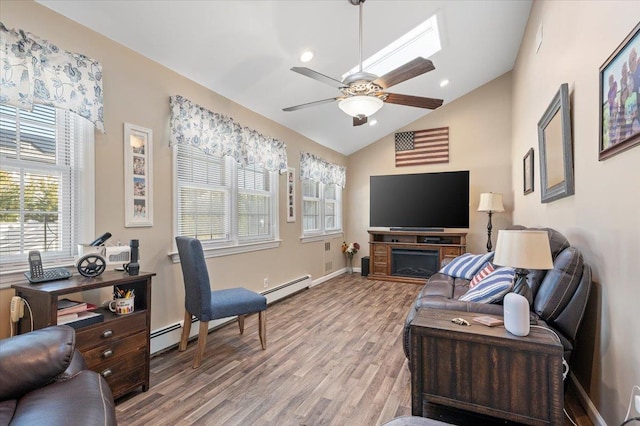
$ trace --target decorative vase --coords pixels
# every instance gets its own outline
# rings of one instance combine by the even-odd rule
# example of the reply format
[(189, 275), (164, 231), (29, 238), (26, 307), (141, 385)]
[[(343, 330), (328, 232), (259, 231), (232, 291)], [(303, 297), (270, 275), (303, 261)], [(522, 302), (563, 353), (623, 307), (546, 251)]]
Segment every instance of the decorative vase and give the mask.
[(352, 256), (347, 255), (347, 259), (346, 272), (348, 274), (352, 274), (353, 272), (353, 268), (352, 264), (353, 258)]

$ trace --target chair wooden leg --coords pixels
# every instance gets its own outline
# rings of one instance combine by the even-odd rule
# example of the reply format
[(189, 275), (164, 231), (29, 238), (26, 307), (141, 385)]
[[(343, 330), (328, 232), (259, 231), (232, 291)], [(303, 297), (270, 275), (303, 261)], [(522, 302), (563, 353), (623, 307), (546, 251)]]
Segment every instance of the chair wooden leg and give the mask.
[(186, 350), (187, 345), (190, 332), (191, 328), (191, 321), (192, 315), (186, 309), (185, 312), (183, 327), (179, 347), (179, 351), (183, 351)]
[(264, 310), (259, 312), (259, 335), (261, 343), (262, 349), (266, 350), (267, 345), (266, 334), (266, 310)]
[(245, 315), (239, 315), (237, 316), (240, 333), (242, 335), (244, 331), (244, 323)]
[(193, 364), (193, 368), (195, 369), (199, 367), (201, 363), (206, 345), (206, 341), (208, 333), (208, 322), (204, 321), (200, 321), (199, 333), (198, 338), (198, 346), (196, 349), (195, 356)]

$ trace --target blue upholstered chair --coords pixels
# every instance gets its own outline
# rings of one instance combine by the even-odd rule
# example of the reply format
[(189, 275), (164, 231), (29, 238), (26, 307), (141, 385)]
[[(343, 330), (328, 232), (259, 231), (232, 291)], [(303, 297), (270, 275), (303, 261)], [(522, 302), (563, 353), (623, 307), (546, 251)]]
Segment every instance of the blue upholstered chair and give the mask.
[(181, 263), (185, 288), (185, 316), (179, 350), (185, 351), (190, 332), (192, 315), (200, 321), (198, 344), (193, 365), (194, 370), (200, 366), (205, 348), (208, 331), (208, 321), (237, 315), (241, 335), (244, 330), (244, 315), (259, 312), (259, 333), (262, 349), (266, 350), (266, 314), (267, 302), (264, 296), (244, 288), (236, 288), (211, 291), (208, 272), (201, 243), (197, 239), (185, 237), (176, 237), (177, 246)]

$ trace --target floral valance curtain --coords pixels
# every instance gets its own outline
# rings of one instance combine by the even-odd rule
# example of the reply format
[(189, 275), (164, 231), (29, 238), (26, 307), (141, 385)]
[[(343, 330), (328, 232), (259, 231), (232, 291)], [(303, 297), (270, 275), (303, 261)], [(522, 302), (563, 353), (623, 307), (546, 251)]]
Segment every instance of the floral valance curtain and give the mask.
[(317, 181), (326, 184), (336, 184), (344, 188), (346, 181), (346, 167), (339, 165), (330, 163), (312, 154), (302, 152), (300, 158), (300, 179), (307, 179)]
[(208, 110), (179, 95), (170, 97), (171, 116), (170, 121), (170, 146), (177, 144), (189, 144), (199, 148), (207, 154), (215, 156), (232, 156), (239, 164), (262, 166), (271, 171), (283, 172), (287, 170), (287, 162), (286, 145), (281, 141), (262, 135), (256, 131), (242, 126), (231, 118)]
[(83, 55), (66, 51), (47, 41), (21, 30), (7, 29), (0, 21), (0, 99), (0, 103), (31, 111), (33, 104), (43, 104), (71, 111), (91, 121), (100, 131), (104, 132), (102, 79), (102, 67), (100, 63)]

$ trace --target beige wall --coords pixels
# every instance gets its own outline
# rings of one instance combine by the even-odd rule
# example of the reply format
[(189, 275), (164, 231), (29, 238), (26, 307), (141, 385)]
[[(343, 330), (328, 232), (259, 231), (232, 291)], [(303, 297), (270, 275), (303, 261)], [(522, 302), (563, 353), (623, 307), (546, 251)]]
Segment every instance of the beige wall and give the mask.
[[(172, 263), (167, 254), (173, 250), (173, 218), (172, 151), (168, 146), (169, 96), (179, 94), (212, 110), (232, 117), (241, 124), (286, 142), (289, 165), (299, 170), (299, 156), (301, 151), (311, 152), (331, 162), (346, 165), (346, 158), (217, 94), (130, 50), (31, 1), (2, 1), (2, 21), (7, 27), (23, 29), (49, 40), (70, 51), (79, 52), (98, 60), (103, 64), (104, 79), (106, 135), (96, 132), (96, 234), (111, 231), (113, 241), (127, 241), (134, 238), (140, 239), (141, 264), (144, 270), (156, 272), (152, 294), (152, 329), (158, 329), (182, 320), (184, 295), (180, 265)], [(263, 291), (263, 278), (268, 275), (270, 288), (310, 273), (314, 279), (345, 266), (344, 257), (340, 250), (342, 235), (331, 239), (332, 252), (325, 256), (323, 241), (301, 244), (301, 219), (294, 223), (286, 223), (285, 174), (280, 179), (280, 248), (211, 259), (208, 263), (213, 287), (222, 288), (241, 285), (257, 291)], [(146, 228), (124, 228), (123, 125), (125, 121), (152, 129), (154, 138), (154, 226)], [(5, 290), (0, 295), (0, 320), (2, 337), (8, 335), (8, 311), (7, 307), (12, 290)], [(325, 271), (326, 256), (334, 263), (332, 271)], [(298, 218), (300, 210), (301, 186), (297, 185)]]
[[(596, 286), (579, 338), (574, 372), (605, 421), (612, 425), (621, 423), (626, 412), (632, 385), (640, 383), (640, 336), (637, 310), (640, 297), (638, 273), (640, 230), (640, 146), (605, 161), (598, 162), (598, 112), (599, 68), (640, 20), (640, 2), (615, 1), (536, 1), (533, 6), (526, 31), (513, 73), (513, 141), (511, 159), (513, 163), (512, 177), (515, 197), (514, 222), (529, 225), (544, 225), (553, 227), (564, 233), (571, 242), (580, 249), (593, 269)], [(575, 195), (547, 204), (540, 203), (539, 155), (536, 124), (562, 83), (569, 83), (575, 166)], [(524, 197), (520, 189), (521, 175), (520, 160), (531, 146), (536, 150), (535, 181), (537, 191)], [(542, 23), (544, 38), (540, 52), (535, 53), (535, 33)]]
[(420, 130), (445, 126), (449, 126), (449, 163), (444, 164), (404, 167), (395, 168), (394, 159), (394, 133), (349, 156), (347, 179), (350, 189), (346, 204), (350, 213), (347, 224), (349, 239), (359, 241), (364, 249), (358, 254), (358, 258), (369, 254), (368, 240), (369, 214), (369, 180), (372, 175), (420, 173), (465, 170), (470, 170), (470, 199), (469, 214), (470, 224), (467, 251), (478, 253), (486, 251), (487, 229), (487, 213), (476, 212), (481, 192), (495, 192), (504, 194), (505, 213), (498, 213), (493, 216), (494, 233), (492, 240), (495, 245), (495, 232), (511, 223), (510, 217), (513, 204), (511, 174), (511, 157), (510, 153), (511, 135), (511, 73), (507, 73), (459, 99), (445, 105), (398, 131)]
[[(171, 152), (168, 146), (168, 96), (178, 93), (213, 110), (234, 117), (240, 123), (287, 142), (290, 165), (299, 169), (298, 156), (301, 149), (310, 151), (330, 161), (348, 165), (348, 187), (344, 194), (346, 240), (361, 242), (363, 249), (356, 258), (368, 254), (369, 175), (471, 170), (469, 251), (482, 252), (486, 241), (486, 214), (475, 211), (481, 191), (503, 192), (507, 212), (493, 216), (495, 231), (513, 223), (551, 226), (561, 231), (584, 253), (586, 261), (593, 267), (596, 287), (583, 324), (574, 365), (575, 374), (608, 424), (620, 424), (625, 413), (632, 384), (640, 384), (640, 342), (636, 314), (640, 292), (634, 267), (640, 257), (640, 199), (638, 195), (640, 151), (638, 147), (603, 162), (598, 162), (598, 68), (640, 19), (640, 2), (534, 1), (529, 23), (513, 73), (508, 73), (398, 131), (450, 126), (450, 160), (449, 164), (395, 169), (393, 161), (393, 134), (383, 138), (347, 159), (170, 71), (165, 68), (30, 1), (2, 1), (1, 18), (6, 26), (21, 28), (58, 43), (63, 48), (83, 53), (100, 60), (104, 67), (107, 135), (96, 134), (97, 203), (96, 234), (109, 230), (121, 241), (140, 238), (144, 269), (155, 271), (152, 311), (152, 328), (156, 329), (180, 320), (183, 292), (179, 265), (171, 264), (166, 252), (172, 250), (172, 197)], [(315, 279), (325, 273), (323, 243), (299, 244), (300, 221), (287, 225), (285, 218), (284, 176), (281, 180), (281, 248), (213, 259), (209, 262), (214, 288), (241, 285), (262, 291), (262, 277), (267, 274), (273, 286), (310, 272)], [(547, 204), (541, 204), (536, 124), (560, 85), (566, 81), (570, 86), (575, 161), (576, 195)], [(123, 213), (122, 126), (125, 121), (154, 129), (154, 227), (125, 229)], [(531, 146), (536, 150), (535, 193), (522, 196), (522, 157)], [(0, 336), (7, 336), (7, 311), (11, 290), (0, 291)], [(344, 265), (339, 238), (333, 238), (331, 258), (335, 269)], [(534, 49), (535, 33), (540, 23), (544, 24), (544, 42), (539, 54)]]

